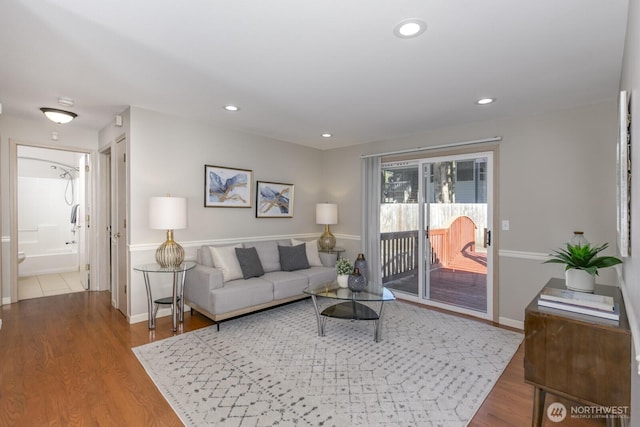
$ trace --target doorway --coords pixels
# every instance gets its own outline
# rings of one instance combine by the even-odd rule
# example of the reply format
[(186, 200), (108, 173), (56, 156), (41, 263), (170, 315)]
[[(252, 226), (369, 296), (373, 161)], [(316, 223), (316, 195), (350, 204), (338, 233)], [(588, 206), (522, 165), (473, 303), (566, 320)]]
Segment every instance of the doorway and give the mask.
[(14, 301), (88, 290), (90, 285), (91, 235), (88, 231), (92, 196), (90, 174), (91, 158), (90, 153), (21, 144), (14, 144), (12, 151), (13, 180), (12, 243), (14, 280), (11, 281), (11, 300)]
[(382, 164), (380, 220), (380, 240), (383, 284), (396, 292), (399, 297), (482, 318), (493, 319), (493, 252), (491, 244), (491, 229), (493, 210), (493, 152), (425, 158), (399, 162), (391, 162)]

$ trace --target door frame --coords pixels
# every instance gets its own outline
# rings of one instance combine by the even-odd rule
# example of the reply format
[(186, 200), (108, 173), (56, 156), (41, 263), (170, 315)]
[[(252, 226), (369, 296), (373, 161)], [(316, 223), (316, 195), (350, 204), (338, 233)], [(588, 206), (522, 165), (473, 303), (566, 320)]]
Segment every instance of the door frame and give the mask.
[[(429, 258), (426, 253), (425, 243), (430, 239), (422, 237), (419, 242), (419, 258), (421, 262), (419, 266), (419, 277), (423, 279), (419, 286), (419, 297), (422, 302), (428, 305), (471, 316), (494, 321), (495, 313), (494, 307), (495, 289), (495, 270), (494, 261), (496, 257), (496, 249), (492, 241), (487, 250), (487, 268), (486, 285), (487, 305), (484, 313), (466, 308), (436, 301), (426, 298), (426, 291), (427, 285), (430, 280), (430, 273), (426, 269)], [(419, 160), (419, 178), (420, 186), (419, 203), (420, 207), (419, 216), (420, 225), (422, 230), (429, 226), (429, 219), (425, 213), (425, 206), (430, 205), (425, 200), (426, 188), (424, 188), (425, 176), (424, 178), (425, 165), (446, 161), (474, 160), (478, 158), (487, 157), (487, 228), (493, 236), (494, 212), (495, 201), (494, 196), (494, 156), (492, 151), (480, 151), (471, 153), (429, 156)]]
[[(422, 162), (429, 163), (428, 159), (447, 158), (462, 156), (479, 156), (485, 153), (490, 153), (492, 160), (491, 174), (488, 175), (488, 189), (491, 188), (492, 198), (491, 206), (487, 208), (492, 210), (488, 220), (488, 228), (491, 232), (491, 260), (486, 260), (492, 264), (492, 290), (487, 295), (487, 310), (485, 314), (479, 312), (423, 299), (420, 295), (424, 293), (423, 288), (419, 289), (419, 295), (415, 296), (403, 293), (396, 296), (401, 299), (458, 313), (499, 323), (499, 291), (500, 287), (499, 278), (499, 235), (497, 226), (499, 215), (499, 144), (483, 144), (479, 146), (467, 146), (458, 148), (450, 147), (442, 147), (442, 149), (426, 150), (414, 153), (390, 156), (382, 158), (382, 163), (411, 162), (416, 160), (419, 173), (419, 182), (423, 176)], [(424, 241), (419, 243), (419, 259), (424, 261), (423, 254)], [(424, 194), (421, 187), (419, 194), (419, 203), (422, 207)], [(424, 225), (422, 208), (420, 210), (420, 225)], [(424, 264), (421, 260), (418, 268), (424, 270)], [(425, 283), (419, 283), (419, 287), (423, 287)], [(420, 271), (421, 278), (425, 271)]]
[[(125, 156), (127, 152), (127, 135), (123, 133), (101, 149), (99, 163), (100, 173), (100, 195), (102, 203), (99, 213), (99, 220), (98, 227), (100, 231), (98, 242), (98, 251), (100, 255), (100, 278), (103, 290), (111, 290), (111, 305), (120, 310), (127, 319), (130, 315), (128, 294), (120, 295), (120, 290), (118, 286), (118, 272), (125, 272), (126, 276), (124, 280), (126, 286), (129, 280), (128, 274), (129, 270), (128, 266), (129, 260), (126, 250), (128, 246), (129, 238), (127, 229), (122, 235), (125, 249), (123, 256), (124, 266), (118, 265), (118, 261), (114, 259), (114, 252), (112, 236), (113, 231), (112, 227), (113, 221), (118, 221), (117, 210), (119, 204), (125, 204), (121, 207), (125, 212), (123, 220), (128, 216), (128, 195), (126, 194), (128, 186), (128, 172), (126, 164), (122, 169), (118, 166), (117, 158), (120, 149)], [(123, 180), (124, 195), (118, 194), (118, 183)]]
[[(9, 272), (10, 280), (10, 299), (12, 303), (19, 301), (18, 296), (18, 262), (17, 258), (18, 252), (18, 208), (17, 204), (18, 190), (18, 146), (24, 146), (61, 151), (68, 151), (85, 154), (89, 155), (91, 164), (95, 164), (96, 151), (77, 147), (33, 143), (20, 141), (9, 138), (9, 192), (10, 208), (9, 206), (10, 236)], [(95, 172), (92, 168), (89, 173), (91, 177), (90, 189), (91, 195), (89, 202), (90, 206), (96, 206)], [(92, 268), (89, 275), (91, 286), (89, 290), (96, 290), (97, 277), (95, 269)], [(96, 265), (97, 254), (94, 246), (89, 248), (91, 248), (88, 258), (91, 266)], [(89, 228), (88, 233), (88, 238), (90, 242), (96, 242), (95, 228)]]

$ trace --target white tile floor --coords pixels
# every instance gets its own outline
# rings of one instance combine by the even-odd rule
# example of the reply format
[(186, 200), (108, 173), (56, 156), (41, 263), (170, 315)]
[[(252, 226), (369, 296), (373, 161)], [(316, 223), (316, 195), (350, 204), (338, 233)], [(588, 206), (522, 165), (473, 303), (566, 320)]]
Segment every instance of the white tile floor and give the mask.
[(85, 291), (80, 280), (80, 272), (71, 272), (22, 277), (18, 281), (18, 296), (19, 300), (36, 298), (46, 296), (65, 294), (69, 293)]

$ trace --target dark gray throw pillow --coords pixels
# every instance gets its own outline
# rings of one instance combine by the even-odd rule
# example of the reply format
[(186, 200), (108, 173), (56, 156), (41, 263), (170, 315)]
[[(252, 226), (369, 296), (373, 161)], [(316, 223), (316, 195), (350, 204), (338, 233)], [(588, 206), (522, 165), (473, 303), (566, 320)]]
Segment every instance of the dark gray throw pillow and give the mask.
[(281, 267), (283, 271), (292, 271), (311, 268), (310, 267), (306, 253), (306, 246), (304, 243), (296, 246), (278, 246)]
[(265, 273), (256, 249), (254, 246), (250, 248), (235, 248), (236, 255), (242, 271), (243, 276), (244, 280), (252, 277), (259, 277), (265, 274)]

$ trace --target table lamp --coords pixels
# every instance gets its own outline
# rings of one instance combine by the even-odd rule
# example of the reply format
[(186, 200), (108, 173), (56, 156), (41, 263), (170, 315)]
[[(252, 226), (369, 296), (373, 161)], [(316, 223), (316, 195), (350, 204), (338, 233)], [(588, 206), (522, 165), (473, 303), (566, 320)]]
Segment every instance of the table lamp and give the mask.
[(167, 240), (157, 248), (155, 256), (157, 262), (161, 267), (168, 268), (174, 268), (179, 266), (184, 261), (184, 248), (173, 240), (173, 230), (178, 229), (183, 229), (187, 227), (187, 199), (182, 197), (176, 197), (167, 196), (163, 197), (153, 197), (150, 199), (149, 214), (149, 226), (153, 229), (158, 229), (167, 230)]
[(335, 238), (330, 231), (329, 225), (337, 224), (338, 214), (336, 204), (326, 203), (316, 204), (316, 224), (320, 224), (325, 226), (324, 232), (319, 239), (319, 245), (322, 250), (332, 250), (336, 242)]

